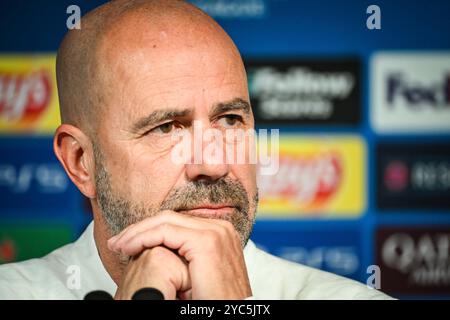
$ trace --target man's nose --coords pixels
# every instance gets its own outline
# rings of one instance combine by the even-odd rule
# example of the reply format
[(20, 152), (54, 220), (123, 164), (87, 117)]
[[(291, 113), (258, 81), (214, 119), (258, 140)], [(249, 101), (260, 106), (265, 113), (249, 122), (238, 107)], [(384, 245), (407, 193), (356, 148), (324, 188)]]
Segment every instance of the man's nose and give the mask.
[(190, 164), (186, 165), (186, 172), (187, 178), (191, 181), (205, 180), (206, 181), (215, 181), (227, 175), (229, 171), (228, 165), (224, 163), (220, 164), (208, 164), (202, 163), (200, 164)]
[[(226, 162), (225, 147), (223, 139), (220, 135), (212, 137), (211, 135), (205, 134), (202, 131), (202, 135), (194, 134), (192, 149), (192, 157), (188, 164), (186, 164), (186, 171), (187, 179), (192, 181), (199, 180), (215, 181), (225, 176), (229, 173), (230, 167)], [(219, 133), (217, 130), (215, 133)]]

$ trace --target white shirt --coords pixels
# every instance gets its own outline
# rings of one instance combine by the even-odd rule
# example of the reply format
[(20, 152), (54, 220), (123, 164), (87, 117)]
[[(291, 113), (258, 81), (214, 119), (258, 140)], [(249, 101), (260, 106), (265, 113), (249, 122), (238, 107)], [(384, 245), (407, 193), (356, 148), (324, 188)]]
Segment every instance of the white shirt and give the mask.
[[(99, 256), (93, 235), (93, 221), (76, 242), (64, 246), (39, 259), (33, 259), (22, 262), (0, 265), (0, 299), (83, 299), (86, 294), (95, 290), (104, 290), (114, 296), (117, 286), (105, 269)], [(389, 299), (390, 297), (374, 289), (370, 289), (363, 284), (326, 272), (295, 263), (287, 261), (271, 255), (257, 248), (250, 240), (243, 251), (254, 299)]]

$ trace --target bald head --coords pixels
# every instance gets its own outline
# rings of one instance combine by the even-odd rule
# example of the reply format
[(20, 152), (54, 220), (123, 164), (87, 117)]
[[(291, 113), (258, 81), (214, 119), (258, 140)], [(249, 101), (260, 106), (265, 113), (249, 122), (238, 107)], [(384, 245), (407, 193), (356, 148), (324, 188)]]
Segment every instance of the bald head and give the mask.
[[(74, 125), (92, 137), (96, 134), (97, 126), (102, 119), (102, 114), (109, 111), (107, 106), (112, 103), (123, 103), (117, 91), (126, 91), (128, 86), (140, 85), (138, 80), (127, 77), (127, 71), (131, 68), (141, 67), (141, 73), (151, 76), (153, 72), (168, 63), (183, 63), (173, 57), (181, 51), (191, 48), (197, 48), (197, 51), (214, 49), (220, 51), (226, 51), (237, 64), (242, 64), (239, 54), (232, 41), (215, 21), (195, 6), (182, 1), (162, 0), (135, 0), (119, 0), (110, 2), (95, 9), (82, 18), (81, 29), (69, 31), (65, 37), (58, 51), (56, 71), (62, 123)], [(112, 96), (116, 100), (111, 102)]]
[[(244, 139), (227, 138), (229, 130), (237, 134), (253, 132), (254, 121), (250, 106), (246, 74), (239, 52), (231, 39), (212, 18), (188, 3), (172, 0), (118, 0), (100, 7), (83, 17), (80, 30), (70, 31), (63, 41), (57, 56), (57, 76), (62, 122), (56, 131), (54, 141), (55, 152), (70, 177), (84, 195), (90, 198), (94, 217), (94, 234), (97, 243), (128, 225), (166, 210), (191, 211), (185, 214), (203, 216), (211, 212), (210, 218), (225, 219), (232, 222), (243, 240), (248, 239), (256, 209), (256, 202), (247, 199), (257, 199), (256, 167), (252, 162), (240, 163), (217, 162), (217, 148), (221, 146), (236, 159), (251, 159), (252, 135), (246, 133)], [(189, 146), (184, 154), (186, 143), (192, 142), (194, 162), (180, 163), (179, 158), (189, 155)], [(209, 203), (224, 205), (230, 209), (218, 210), (206, 207), (206, 212), (194, 209)], [(197, 161), (198, 149), (202, 153), (207, 153)]]

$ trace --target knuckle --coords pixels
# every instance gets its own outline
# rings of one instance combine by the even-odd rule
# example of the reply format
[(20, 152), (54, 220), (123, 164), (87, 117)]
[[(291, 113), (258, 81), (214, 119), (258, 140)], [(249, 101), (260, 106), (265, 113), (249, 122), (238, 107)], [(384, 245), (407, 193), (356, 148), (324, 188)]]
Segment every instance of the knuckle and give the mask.
[(170, 210), (165, 210), (161, 211), (158, 215), (163, 221), (167, 221), (173, 217), (174, 216), (174, 212)]
[(224, 228), (229, 232), (234, 232), (235, 230), (234, 225), (232, 224), (233, 223), (227, 220), (224, 220), (223, 223)]
[(168, 251), (166, 248), (160, 246), (147, 250), (150, 251), (150, 255), (154, 257), (157, 256), (163, 256), (167, 255)]
[(141, 254), (144, 255), (144, 260), (148, 261), (146, 262), (153, 261), (159, 261), (163, 259), (166, 259), (169, 253), (171, 253), (165, 248), (160, 246), (149, 249), (147, 249)]
[(225, 227), (229, 228), (233, 228), (233, 225), (231, 221), (227, 220), (222, 220)]
[(241, 245), (241, 236), (239, 232), (235, 229), (233, 229), (232, 237), (236, 243), (239, 243), (237, 244)]
[(204, 244), (206, 247), (206, 249), (213, 250), (218, 247), (221, 241), (221, 239), (220, 235), (216, 232), (208, 230), (204, 232)]
[(232, 238), (234, 235), (236, 231), (233, 224), (229, 221), (227, 221), (223, 220), (220, 225), (219, 231), (221, 236), (224, 238)]
[(223, 225), (221, 225), (221, 227), (220, 225), (218, 229), (217, 227), (217, 236), (221, 237), (223, 239), (227, 238), (229, 235), (229, 230), (227, 226)]
[(170, 223), (166, 222), (164, 222), (158, 227), (159, 229), (159, 231), (163, 234), (164, 234), (170, 231), (171, 227)]
[(160, 217), (166, 217), (170, 215), (172, 213), (168, 210), (162, 210), (159, 214)]

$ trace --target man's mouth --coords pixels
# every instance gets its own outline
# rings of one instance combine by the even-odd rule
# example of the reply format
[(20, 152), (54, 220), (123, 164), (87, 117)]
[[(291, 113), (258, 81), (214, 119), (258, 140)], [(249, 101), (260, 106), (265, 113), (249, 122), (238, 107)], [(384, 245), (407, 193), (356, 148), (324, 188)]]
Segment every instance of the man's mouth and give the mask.
[(214, 218), (215, 216), (220, 217), (228, 215), (232, 215), (236, 208), (235, 206), (226, 204), (204, 204), (206, 205), (201, 205), (188, 208), (183, 208), (177, 211), (181, 213), (196, 216)]

